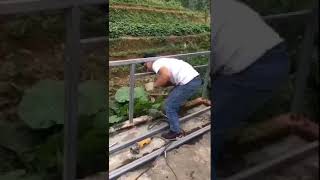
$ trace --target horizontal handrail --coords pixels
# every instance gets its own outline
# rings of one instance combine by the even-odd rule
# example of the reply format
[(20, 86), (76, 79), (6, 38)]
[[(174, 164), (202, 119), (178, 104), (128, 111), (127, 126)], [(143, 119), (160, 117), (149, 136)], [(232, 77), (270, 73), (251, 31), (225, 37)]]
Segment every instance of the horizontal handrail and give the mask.
[(10, 14), (27, 13), (40, 11), (49, 10), (56, 10), (70, 8), (76, 6), (90, 5), (94, 5), (105, 4), (106, 5), (110, 2), (107, 0), (1, 0), (0, 3), (0, 15)]
[[(155, 74), (154, 72), (145, 72), (143, 73), (137, 73), (136, 72), (135, 77), (142, 77)], [(203, 68), (208, 66), (208, 64), (203, 64), (205, 65), (198, 65), (193, 67), (197, 69), (199, 68)]]
[(312, 10), (310, 9), (306, 9), (308, 10), (303, 10), (291, 12), (285, 13), (276, 14), (263, 16), (263, 19), (267, 21), (275, 20), (294, 17), (299, 16), (303, 16), (310, 15), (312, 14)]
[(109, 61), (109, 67), (122, 66), (126, 65), (142, 63), (147, 62), (153, 61), (159, 58), (164, 58), (164, 57), (168, 58), (169, 57), (173, 58), (173, 57), (177, 58), (186, 57), (203, 56), (208, 56), (210, 53), (210, 51), (204, 51), (200, 52), (188, 53), (183, 54), (169, 55), (155, 57), (143, 58), (130, 59), (126, 60)]

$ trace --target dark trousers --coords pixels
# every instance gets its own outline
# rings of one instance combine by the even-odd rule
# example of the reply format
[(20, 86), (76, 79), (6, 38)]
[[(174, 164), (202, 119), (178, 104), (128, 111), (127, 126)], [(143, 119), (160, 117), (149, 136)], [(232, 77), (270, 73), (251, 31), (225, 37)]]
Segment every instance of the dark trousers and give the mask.
[(181, 106), (191, 97), (201, 88), (202, 81), (200, 77), (198, 76), (185, 85), (181, 85), (175, 86), (173, 90), (170, 93), (166, 100), (165, 107), (166, 114), (168, 118), (170, 127), (170, 131), (178, 133), (182, 130), (180, 128), (179, 117), (179, 113), (178, 115)]
[(212, 171), (213, 175), (217, 180), (215, 171), (216, 167), (219, 167), (218, 161), (219, 157), (223, 154), (225, 141), (231, 129), (238, 129), (244, 126), (247, 119), (256, 111), (258, 107), (264, 104), (268, 99), (272, 97), (274, 91), (280, 87), (288, 78), (289, 70), (288, 58), (284, 44), (281, 44), (271, 49), (253, 64), (243, 71), (242, 72), (230, 75), (216, 75), (211, 78), (211, 99), (213, 106), (211, 114), (212, 128)]

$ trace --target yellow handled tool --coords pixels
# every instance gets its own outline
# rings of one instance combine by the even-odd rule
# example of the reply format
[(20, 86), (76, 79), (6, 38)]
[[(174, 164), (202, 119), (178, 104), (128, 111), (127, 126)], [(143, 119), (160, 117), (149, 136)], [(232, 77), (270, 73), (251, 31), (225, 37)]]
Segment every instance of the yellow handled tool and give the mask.
[(145, 139), (140, 141), (134, 144), (130, 149), (131, 153), (135, 154), (139, 154), (140, 153), (140, 149), (141, 149), (146, 145), (150, 144), (152, 139), (151, 138), (147, 138)]

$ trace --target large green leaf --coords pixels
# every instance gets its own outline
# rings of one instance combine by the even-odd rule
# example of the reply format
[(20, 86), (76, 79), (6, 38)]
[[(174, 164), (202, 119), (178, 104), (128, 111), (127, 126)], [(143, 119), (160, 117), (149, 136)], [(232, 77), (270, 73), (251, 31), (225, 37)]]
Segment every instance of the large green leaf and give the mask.
[(152, 105), (152, 108), (155, 109), (160, 109), (162, 105), (161, 103), (156, 103)]
[(129, 101), (129, 87), (120, 87), (122, 88), (118, 89), (115, 95), (115, 100), (120, 103), (124, 103)]
[(48, 128), (56, 124), (63, 124), (64, 120), (64, 86), (63, 82), (59, 81), (51, 80), (41, 80), (31, 88), (25, 91), (25, 95), (24, 95), (20, 104), (18, 108), (18, 113), (21, 119), (29, 126), (34, 129)]
[[(122, 87), (116, 92), (115, 96), (115, 100), (119, 103), (122, 103), (129, 102), (129, 91), (130, 91), (129, 87)], [(138, 99), (144, 101), (148, 101), (148, 96), (145, 90), (141, 87), (136, 87), (134, 90), (134, 95), (135, 99)]]
[(80, 96), (79, 97), (79, 114), (82, 115), (90, 115), (94, 114), (103, 109), (105, 109), (107, 101), (107, 99), (105, 95), (107, 93), (105, 85), (103, 81), (91, 80), (84, 82), (80, 84), (79, 89)]
[(115, 115), (111, 116), (109, 118), (109, 123), (114, 123), (118, 122), (122, 120), (122, 118)]
[(148, 96), (145, 90), (143, 89), (145, 88), (140, 87), (136, 87), (134, 90), (136, 100), (137, 99), (138, 99), (142, 101), (148, 101)]

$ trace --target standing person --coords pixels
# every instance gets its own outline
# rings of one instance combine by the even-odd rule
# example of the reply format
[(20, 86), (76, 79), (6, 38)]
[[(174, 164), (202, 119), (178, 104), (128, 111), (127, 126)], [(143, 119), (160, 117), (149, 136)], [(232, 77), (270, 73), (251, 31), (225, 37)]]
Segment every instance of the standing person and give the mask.
[(289, 63), (284, 40), (270, 27), (269, 27), (257, 13), (244, 4), (235, 0), (213, 0), (211, 9), (213, 14), (212, 19), (213, 43), (213, 51), (211, 67), (211, 101), (214, 105), (211, 113), (213, 125), (212, 138), (212, 169), (214, 180), (220, 180), (217, 178), (216, 169), (222, 166), (225, 149), (225, 141), (227, 137), (233, 129), (237, 129), (243, 126), (252, 113), (270, 98), (275, 90), (281, 86), (288, 78)]
[[(165, 112), (169, 122), (170, 128), (169, 132), (162, 134), (162, 137), (166, 139), (173, 140), (183, 135), (179, 122), (179, 116), (178, 114), (181, 106), (191, 97), (196, 94), (197, 90), (199, 90), (202, 84), (202, 81), (200, 77), (198, 72), (189, 64), (185, 61), (173, 58), (159, 58), (152, 62), (144, 63), (144, 67), (149, 71), (154, 71), (157, 75), (157, 80), (151, 85), (154, 87), (164, 87), (173, 85), (174, 87), (168, 96), (165, 103)], [(145, 55), (145, 57), (156, 56), (154, 55)]]

